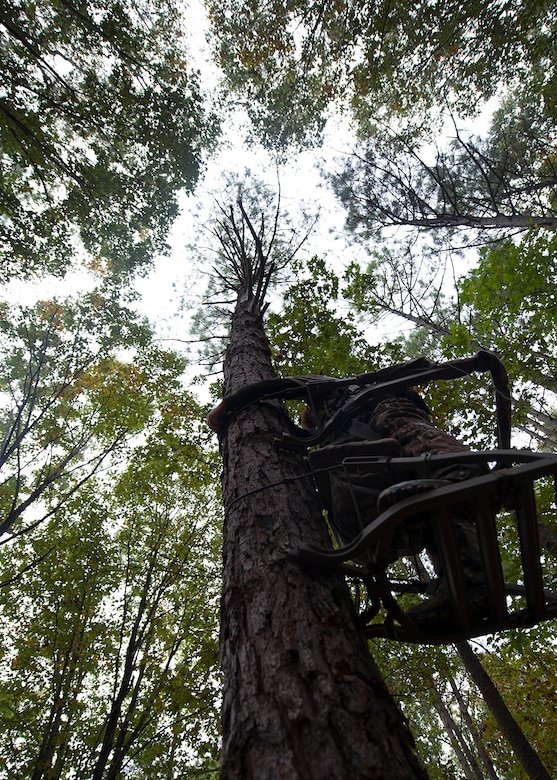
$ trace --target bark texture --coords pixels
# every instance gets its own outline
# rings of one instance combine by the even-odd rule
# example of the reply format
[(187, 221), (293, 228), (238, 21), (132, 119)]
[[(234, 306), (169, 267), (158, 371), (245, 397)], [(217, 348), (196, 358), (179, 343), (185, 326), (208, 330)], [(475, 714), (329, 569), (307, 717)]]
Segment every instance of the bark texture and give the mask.
[[(383, 682), (358, 627), (348, 588), (341, 576), (303, 569), (291, 555), (301, 541), (327, 546), (329, 542), (318, 502), (310, 479), (297, 479), (308, 469), (302, 456), (276, 448), (273, 436), (291, 425), (281, 403), (260, 402), (236, 414), (219, 437), (224, 461), (223, 483), (225, 507), (224, 546), (224, 578), (221, 611), (221, 652), (224, 681), (223, 704), (223, 745), (221, 778), (242, 780), (282, 778), (306, 780), (342, 780), (426, 778), (405, 720)], [(231, 339), (225, 364), (225, 395), (235, 392), (247, 384), (273, 377), (271, 359), (260, 316), (247, 303), (238, 305), (233, 321)]]

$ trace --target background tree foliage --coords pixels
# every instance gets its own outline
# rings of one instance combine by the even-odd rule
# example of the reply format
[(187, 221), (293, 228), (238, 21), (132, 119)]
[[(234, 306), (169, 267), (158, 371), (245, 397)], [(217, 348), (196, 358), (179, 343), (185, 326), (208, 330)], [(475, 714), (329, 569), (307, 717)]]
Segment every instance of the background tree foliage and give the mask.
[[(31, 307), (3, 306), (1, 326), (3, 408), (1, 413), (2, 441), (0, 456), (3, 517), (0, 529), (3, 535), (19, 535), (48, 516), (87, 479), (115, 458), (125, 441), (144, 428), (151, 412), (156, 382), (167, 369), (155, 359), (148, 326), (133, 311), (121, 305), (114, 296), (107, 296), (99, 290), (73, 300), (43, 300)], [(121, 359), (122, 350), (133, 350), (137, 363)], [(56, 502), (51, 504), (50, 497), (55, 483), (63, 489), (55, 491)], [(25, 522), (23, 515), (32, 507), (33, 519)]]
[(0, 654), (0, 776), (8, 778), (131, 777), (214, 776), (219, 730), (216, 718), (219, 683), (216, 665), (219, 527), (215, 455), (201, 422), (206, 412), (185, 388), (185, 360), (156, 346), (151, 328), (120, 293), (161, 251), (178, 210), (178, 193), (194, 187), (217, 128), (186, 50), (183, 8), (174, 2), (5, 2), (0, 10), (1, 73), (0, 78), (0, 281), (61, 276), (83, 264), (95, 273), (98, 287), (64, 300), (39, 293), (36, 302), (21, 307), (6, 293), (0, 306), (0, 471), (0, 620), (3, 638)]
[(420, 149), (401, 134), (392, 132), (386, 125), (381, 133), (360, 144), (361, 150), (342, 161), (339, 172), (331, 176), (334, 189), (347, 211), (347, 227), (367, 240), (385, 227), (402, 226), (439, 232), (465, 227), (475, 237), (496, 233), (522, 231), (534, 227), (557, 228), (555, 190), (557, 183), (555, 118), (539, 116), (539, 93), (528, 95), (528, 101), (522, 96), (507, 97), (493, 115), (487, 136), (483, 137), (462, 132), (456, 123), (449, 131), (450, 138), (446, 146)]
[(164, 249), (167, 232), (177, 213), (177, 193), (184, 188), (191, 189), (197, 180), (203, 155), (214, 136), (215, 122), (204, 105), (198, 76), (190, 64), (185, 47), (180, 6), (171, 0), (151, 2), (39, 0), (35, 2), (4, 2), (0, 10), (1, 63), (0, 68), (0, 237), (0, 278), (5, 281), (14, 275), (26, 276), (46, 270), (61, 276), (76, 259), (81, 243), (87, 251), (89, 264), (108, 269), (115, 277), (146, 266), (155, 253)]
[[(251, 134), (288, 161), (293, 145), (318, 144), (326, 120), (342, 110), (358, 133), (352, 152), (324, 171), (346, 213), (346, 236), (368, 259), (333, 267), (320, 257), (294, 263), (284, 296), (275, 295), (266, 318), (279, 373), (350, 375), (423, 354), (435, 360), (468, 354), (480, 347), (497, 350), (507, 365), (513, 384), (517, 441), (552, 450), (557, 442), (555, 382), (556, 70), (556, 9), (551, 2), (398, 3), (207, 0), (214, 52), (235, 102), (238, 98), (252, 119)], [(3, 301), (0, 312), (0, 529), (0, 776), (8, 778), (214, 777), (218, 750), (216, 643), (219, 529), (218, 463), (201, 421), (206, 411), (187, 390), (182, 359), (157, 347), (146, 324), (107, 285), (86, 295), (18, 307)], [(215, 138), (216, 122), (184, 46), (189, 14), (171, 0), (47, 1), (3, 3), (0, 9), (0, 280), (65, 272), (82, 262), (125, 285), (161, 250), (177, 209), (177, 192), (192, 189)], [(515, 780), (522, 771), (454, 648), (421, 648), (378, 642), (372, 648), (390, 688), (408, 716), (431, 778), (482, 776)], [(475, 651), (550, 773), (557, 774), (555, 669), (551, 624), (482, 639)], [(265, 191), (270, 215), (248, 234), (224, 235), (230, 212), (250, 204), (250, 191), (223, 180), (221, 211), (208, 228), (221, 244), (211, 293), (219, 315), (197, 318), (197, 334), (219, 344), (210, 357), (218, 363), (237, 274), (227, 275), (225, 240), (245, 240), (267, 264), (266, 246), (280, 247), (265, 284), (275, 284), (309, 229), (287, 221), (273, 192)], [(470, 379), (426, 391), (435, 419), (475, 447), (495, 445), (491, 392), (483, 380)], [(557, 513), (550, 488), (541, 497), (546, 571), (555, 579)], [(505, 566), (516, 566), (516, 537), (504, 528)], [(474, 122), (489, 99), (498, 101), (487, 125)]]
[(239, 93), (261, 138), (269, 145), (281, 145), (288, 141), (303, 142), (318, 135), (329, 109), (337, 104), (352, 111), (365, 137), (378, 120), (397, 118), (423, 128), (425, 119), (434, 120), (440, 106), (452, 105), (459, 113), (474, 113), (480, 100), (496, 95), (501, 84), (535, 79), (538, 93), (544, 94), (546, 110), (555, 115), (555, 9), (553, 3), (528, 0), (519, 3), (478, 1), (464, 6), (455, 2), (369, 3), (358, 0), (327, 0), (309, 3), (293, 0), (288, 3), (228, 0), (216, 3), (209, 0), (208, 5), (217, 58), (231, 88)]
[[(26, 485), (48, 480), (55, 452), (64, 464), (41, 495), (28, 502), (0, 541), (0, 619), (4, 639), (0, 661), (1, 777), (49, 778), (78, 775), (83, 778), (160, 777), (195, 767), (199, 777), (213, 772), (217, 746), (216, 702), (219, 686), (215, 666), (217, 633), (219, 513), (215, 456), (208, 447), (206, 431), (199, 424), (204, 412), (182, 386), (183, 361), (154, 347), (146, 327), (131, 320), (127, 328), (123, 313), (114, 321), (120, 340), (98, 327), (97, 352), (74, 351), (84, 321), (70, 317), (76, 309), (51, 306), (58, 315), (55, 344), (61, 359), (64, 335), (76, 363), (34, 364), (35, 346), (44, 344), (35, 332), (18, 354), (18, 364), (37, 375), (34, 386), (35, 415), (24, 412), (18, 417), (31, 421), (21, 436), (21, 453), (12, 461), (25, 464), (29, 473), (6, 480), (5, 491), (15, 482), (24, 494)], [(125, 344), (130, 352), (128, 360), (116, 360), (107, 350)], [(100, 448), (102, 469), (89, 465)], [(89, 321), (86, 337), (92, 341), (96, 327)], [(74, 326), (73, 334), (63, 334), (69, 320)], [(71, 461), (66, 454), (66, 439), (70, 440)], [(102, 314), (98, 300), (93, 310), (97, 317)], [(14, 506), (12, 494), (4, 502)]]
[(374, 369), (397, 360), (402, 353), (395, 345), (371, 344), (363, 331), (354, 324), (346, 307), (344, 311), (338, 309), (342, 304), (342, 292), (339, 278), (326, 264), (322, 258), (312, 257), (305, 263), (295, 259), (291, 269), (294, 273), (294, 279), (284, 292), (279, 311), (269, 313), (267, 321), (267, 331), (273, 347), (273, 356), (278, 372), (283, 375), (310, 374), (338, 375), (347, 376)]
[[(400, 256), (387, 250), (378, 253), (365, 270), (354, 264), (348, 269), (346, 294), (365, 321), (372, 322), (386, 314), (412, 325), (407, 337), (397, 339), (407, 355), (426, 354), (435, 359), (462, 356), (482, 347), (497, 352), (506, 364), (512, 382), (515, 426), (527, 436), (527, 441), (543, 448), (554, 449), (556, 444), (555, 353), (555, 240), (553, 234), (531, 231), (519, 242), (508, 239), (481, 248), (477, 265), (459, 278), (451, 277), (450, 269), (436, 267), (412, 251)], [(476, 440), (489, 444), (490, 411), (483, 400), (467, 408), (474, 409), (483, 428), (482, 437), (476, 423), (469, 420)], [(445, 411), (462, 408), (457, 396), (448, 391)]]

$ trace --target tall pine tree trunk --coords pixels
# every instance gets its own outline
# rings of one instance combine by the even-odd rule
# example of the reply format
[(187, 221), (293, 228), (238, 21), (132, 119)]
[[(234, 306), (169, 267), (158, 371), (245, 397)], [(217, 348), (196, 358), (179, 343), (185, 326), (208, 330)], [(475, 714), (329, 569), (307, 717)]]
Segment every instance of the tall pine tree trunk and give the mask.
[[(224, 540), (224, 573), (221, 627), (221, 652), (224, 677), (222, 780), (285, 778), (289, 780), (344, 780), (423, 778), (427, 776), (415, 754), (412, 739), (404, 719), (381, 678), (358, 626), (347, 587), (341, 576), (306, 569), (290, 556), (302, 541), (324, 546), (330, 543), (310, 479), (297, 479), (308, 470), (302, 456), (275, 447), (274, 436), (289, 427), (287, 415), (279, 402), (261, 402), (235, 414), (220, 437), (224, 465), (223, 484), (225, 509)], [(244, 301), (236, 307), (225, 365), (225, 394), (230, 394), (251, 383), (273, 377), (271, 358), (261, 319), (252, 302)]]

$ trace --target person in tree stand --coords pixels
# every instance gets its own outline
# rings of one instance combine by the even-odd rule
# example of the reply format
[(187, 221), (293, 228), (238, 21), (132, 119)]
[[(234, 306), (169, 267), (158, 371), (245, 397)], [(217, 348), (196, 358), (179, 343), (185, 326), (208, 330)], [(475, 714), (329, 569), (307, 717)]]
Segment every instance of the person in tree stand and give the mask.
[[(329, 520), (341, 544), (347, 544), (382, 512), (399, 501), (439, 487), (487, 473), (488, 467), (481, 464), (460, 464), (433, 470), (428, 479), (418, 479), (416, 474), (410, 472), (397, 482), (389, 471), (351, 470), (349, 475), (341, 466), (344, 459), (365, 456), (414, 457), (429, 453), (433, 455), (467, 451), (467, 447), (452, 435), (439, 429), (431, 422), (429, 409), (418, 393), (411, 388), (364, 403), (355, 416), (344, 416), (340, 426), (334, 427), (318, 448), (309, 451), (308, 458)], [(437, 591), (425, 601), (406, 612), (417, 623), (427, 629), (448, 626), (453, 618), (446, 578), (438, 553), (434, 532), (425, 515), (414, 518), (396, 533), (393, 542), (392, 561), (406, 555), (417, 555), (425, 548), (437, 573)], [(472, 519), (473, 507), (467, 501), (451, 506), (452, 520), (456, 526), (456, 535), (473, 611), (478, 620), (484, 615), (487, 605), (478, 536)], [(360, 386), (351, 386), (331, 391), (331, 383), (336, 381), (327, 377), (310, 377), (316, 389), (309, 393), (312, 406), (305, 409), (301, 418), (302, 433), (308, 436), (310, 431), (321, 429), (354, 398), (366, 390)], [(207, 422), (214, 431), (219, 432), (225, 427), (227, 416), (245, 404), (244, 393), (239, 393), (243, 403), (236, 403), (233, 398), (224, 399), (209, 414)], [(319, 393), (319, 380), (325, 380), (326, 392)], [(258, 393), (246, 403), (257, 401)]]
[[(342, 469), (330, 469), (349, 457), (367, 456), (416, 457), (427, 453), (434, 455), (469, 451), (468, 447), (450, 434), (437, 428), (431, 421), (428, 407), (417, 392), (408, 389), (399, 393), (385, 396), (366, 406), (358, 416), (331, 437), (326, 445), (309, 453), (309, 460), (323, 496), (330, 521), (341, 543), (349, 543), (368, 524), (381, 513), (397, 502), (430, 490), (487, 473), (489, 468), (483, 464), (460, 464), (432, 470), (428, 479), (418, 479), (410, 472), (402, 482), (395, 482), (388, 472), (371, 472), (364, 468), (359, 472), (355, 468), (348, 474)], [(413, 519), (395, 534), (392, 561), (405, 555), (416, 555), (425, 548), (436, 570), (438, 581), (436, 591), (430, 598), (406, 613), (423, 628), (443, 627), (451, 622), (453, 609), (434, 534), (425, 515)], [(473, 506), (466, 501), (451, 507), (451, 520), (456, 526), (456, 536), (473, 612), (478, 620), (484, 615), (487, 603), (478, 537), (472, 518)], [(349, 387), (340, 397), (324, 399), (302, 412), (301, 425), (306, 430), (321, 427), (346, 401), (347, 395), (362, 392), (362, 387)]]

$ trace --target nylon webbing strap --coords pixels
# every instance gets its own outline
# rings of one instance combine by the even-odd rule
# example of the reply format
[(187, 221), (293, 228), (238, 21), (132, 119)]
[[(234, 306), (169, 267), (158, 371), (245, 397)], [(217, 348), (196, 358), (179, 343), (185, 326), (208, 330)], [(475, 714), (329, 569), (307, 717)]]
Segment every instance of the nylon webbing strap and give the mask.
[(348, 434), (357, 439), (370, 440), (378, 440), (382, 438), (370, 425), (358, 420), (352, 419), (346, 429)]
[[(298, 376), (267, 380), (249, 385), (226, 397), (223, 402), (228, 417), (255, 403), (270, 399), (305, 400), (311, 404), (312, 399), (325, 398), (332, 393), (355, 384), (365, 389), (347, 401), (315, 434), (304, 437), (306, 446), (316, 445), (332, 434), (355, 422), (354, 417), (382, 395), (399, 393), (410, 387), (420, 386), (434, 381), (456, 379), (478, 372), (490, 371), (494, 383), (499, 447), (507, 449), (510, 445), (511, 423), (511, 398), (508, 386), (508, 375), (503, 364), (495, 354), (481, 349), (475, 356), (436, 364), (424, 358), (344, 379), (315, 376)], [(283, 433), (282, 441), (288, 441), (294, 445), (295, 437)], [(364, 438), (372, 438), (368, 431)]]

